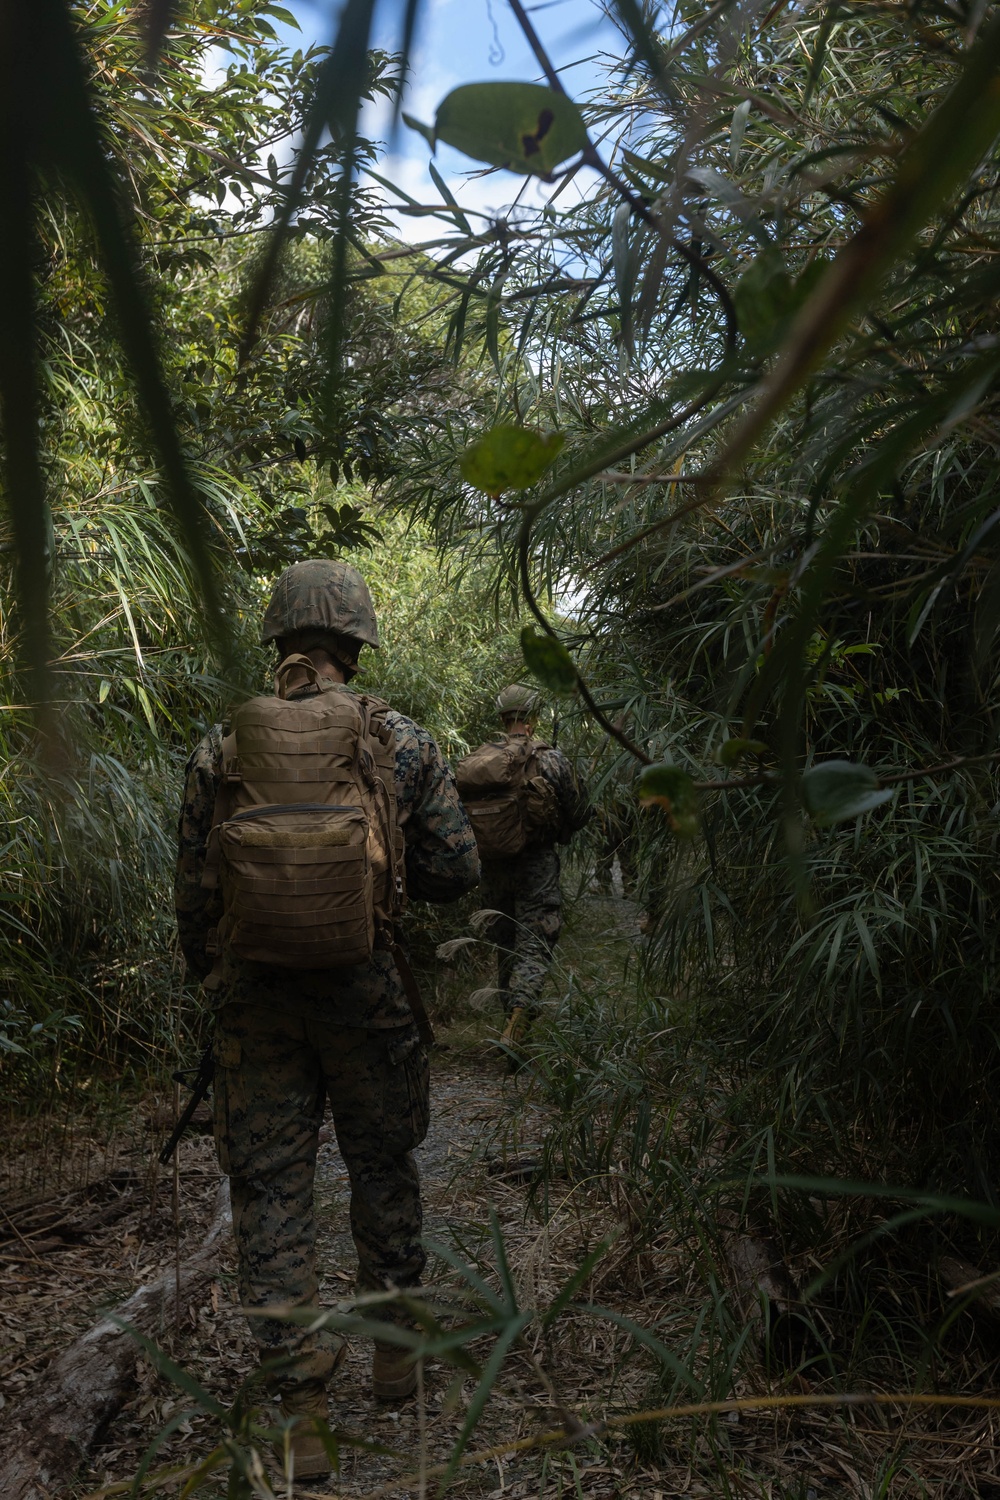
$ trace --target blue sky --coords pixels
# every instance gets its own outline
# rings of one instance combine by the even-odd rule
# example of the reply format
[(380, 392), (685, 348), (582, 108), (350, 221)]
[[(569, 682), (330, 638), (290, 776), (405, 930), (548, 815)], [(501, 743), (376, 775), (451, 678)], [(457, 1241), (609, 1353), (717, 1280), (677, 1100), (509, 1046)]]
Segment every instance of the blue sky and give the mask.
[[(465, 82), (512, 79), (538, 80), (539, 68), (505, 0), (423, 0), (422, 20), (404, 109), (431, 124), (438, 104), (451, 88)], [(585, 95), (603, 75), (598, 55), (619, 52), (619, 35), (596, 0), (544, 0), (530, 9), (532, 20), (571, 94)], [(483, 176), (473, 162), (446, 147), (439, 147), (434, 162), (464, 207), (485, 212), (505, 208), (524, 185), (524, 179), (503, 171)], [(381, 171), (422, 203), (441, 201), (427, 171), (430, 150), (419, 135), (402, 126), (391, 143)], [(339, 5), (328, 0), (282, 0), (299, 20), (304, 40), (330, 41)], [(402, 7), (397, 0), (382, 0), (375, 42), (388, 50), (397, 50)], [(400, 232), (410, 239), (423, 239), (432, 232), (427, 220), (398, 220)], [(363, 129), (370, 135), (384, 140), (389, 130), (388, 114), (366, 116)], [(546, 195), (545, 185), (532, 182), (521, 202), (539, 203)]]

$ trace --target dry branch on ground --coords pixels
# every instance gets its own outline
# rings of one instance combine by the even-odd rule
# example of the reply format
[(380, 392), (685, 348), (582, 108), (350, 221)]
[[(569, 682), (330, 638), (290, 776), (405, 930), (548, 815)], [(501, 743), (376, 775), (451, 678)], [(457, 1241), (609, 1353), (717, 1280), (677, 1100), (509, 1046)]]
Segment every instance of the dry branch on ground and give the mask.
[(0, 1490), (7, 1500), (48, 1500), (51, 1495), (64, 1493), (88, 1455), (99, 1432), (120, 1411), (131, 1389), (140, 1348), (129, 1330), (134, 1329), (150, 1337), (216, 1274), (220, 1241), (231, 1225), (228, 1182), (222, 1181), (217, 1194), (214, 1215), (207, 1235), (197, 1251), (178, 1265), (166, 1267), (156, 1279), (141, 1288), (61, 1353), (46, 1372), (44, 1392), (11, 1414), (0, 1456)]

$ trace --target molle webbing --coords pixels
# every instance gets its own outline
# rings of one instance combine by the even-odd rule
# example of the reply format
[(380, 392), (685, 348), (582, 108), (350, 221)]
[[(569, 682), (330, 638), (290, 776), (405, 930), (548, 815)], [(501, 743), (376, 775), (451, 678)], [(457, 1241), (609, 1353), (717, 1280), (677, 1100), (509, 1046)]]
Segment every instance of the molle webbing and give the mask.
[(554, 838), (558, 824), (558, 807), (554, 791), (539, 770), (538, 753), (549, 748), (543, 741), (519, 735), (505, 735), (480, 746), (455, 766), (458, 788), (472, 825), (481, 857), (487, 861), (515, 857), (531, 844)]
[(219, 932), (220, 941), (240, 957), (286, 968), (337, 968), (368, 962), (374, 946), (389, 946), (402, 905), (402, 846), (396, 819), (394, 740), (384, 718), (387, 705), (352, 694), (342, 687), (319, 680), (308, 658), (293, 658), (279, 669), (277, 687), (282, 692), (293, 670), (311, 679), (302, 697), (258, 697), (238, 707), (223, 746), (222, 778), (206, 874), (208, 884), (214, 867), (222, 884), (224, 913)]

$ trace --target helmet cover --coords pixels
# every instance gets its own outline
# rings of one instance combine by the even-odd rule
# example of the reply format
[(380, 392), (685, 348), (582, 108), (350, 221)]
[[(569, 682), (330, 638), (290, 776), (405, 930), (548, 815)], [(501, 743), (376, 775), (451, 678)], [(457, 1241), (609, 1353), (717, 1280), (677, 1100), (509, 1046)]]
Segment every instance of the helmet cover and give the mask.
[(504, 687), (496, 698), (496, 707), (502, 717), (517, 715), (524, 717), (536, 717), (542, 705), (541, 693), (525, 684), (513, 683)]
[(340, 560), (314, 559), (293, 564), (282, 573), (277, 581), (263, 620), (262, 641), (266, 643), (284, 637), (306, 633), (338, 635), (378, 649), (379, 644), (377, 624), (370, 592), (361, 574), (352, 566)]

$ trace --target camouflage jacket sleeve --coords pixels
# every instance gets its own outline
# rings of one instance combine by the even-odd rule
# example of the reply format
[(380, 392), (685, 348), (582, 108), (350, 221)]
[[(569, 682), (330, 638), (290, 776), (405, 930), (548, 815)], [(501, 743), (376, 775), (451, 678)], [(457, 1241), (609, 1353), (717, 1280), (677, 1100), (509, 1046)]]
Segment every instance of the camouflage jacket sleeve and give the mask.
[(563, 753), (557, 749), (547, 747), (539, 753), (539, 766), (541, 773), (556, 791), (561, 817), (560, 840), (565, 842), (591, 819), (593, 811), (586, 788)]
[(478, 884), (480, 877), (480, 863), (475, 839), (452, 773), (429, 733), (404, 716), (391, 710), (387, 716), (396, 738), (396, 787), (399, 822), (404, 834), (408, 896), (440, 903), (455, 900)]
[(204, 979), (213, 966), (205, 950), (207, 935), (221, 917), (221, 903), (217, 891), (205, 891), (201, 885), (207, 841), (212, 824), (222, 756), (222, 729), (216, 725), (206, 735), (193, 752), (187, 764), (178, 831), (178, 852), (175, 879), (175, 908), (180, 943), (191, 974), (199, 980)]

